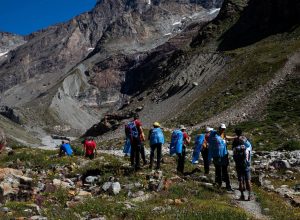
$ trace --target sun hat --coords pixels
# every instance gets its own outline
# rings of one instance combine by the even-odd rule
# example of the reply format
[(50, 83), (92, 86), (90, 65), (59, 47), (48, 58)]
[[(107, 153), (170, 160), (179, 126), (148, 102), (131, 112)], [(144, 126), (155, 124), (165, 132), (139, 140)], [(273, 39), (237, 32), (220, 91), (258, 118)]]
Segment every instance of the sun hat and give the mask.
[(220, 126), (221, 129), (226, 129), (226, 126), (223, 122)]
[(186, 127), (184, 125), (180, 125), (180, 130), (186, 130)]
[(160, 122), (154, 122), (153, 125), (155, 127), (161, 127), (159, 123)]

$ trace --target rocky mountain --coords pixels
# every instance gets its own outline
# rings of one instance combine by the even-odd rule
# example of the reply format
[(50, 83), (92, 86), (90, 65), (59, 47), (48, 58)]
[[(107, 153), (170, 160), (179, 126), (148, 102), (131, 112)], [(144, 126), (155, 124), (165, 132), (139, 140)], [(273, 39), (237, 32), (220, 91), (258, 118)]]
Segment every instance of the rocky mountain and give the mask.
[(125, 73), (137, 65), (158, 47), (180, 33), (192, 24), (201, 23), (207, 22), (215, 17), (218, 11), (209, 8), (218, 6), (219, 2), (209, 5), (207, 10), (197, 1), (175, 1), (113, 0), (98, 1), (93, 10), (78, 16), (68, 22), (56, 25), (26, 36), (27, 43), (8, 53), (6, 59), (0, 61), (0, 81), (1, 105), (12, 107), (29, 128), (39, 132), (41, 127), (52, 132), (61, 132), (82, 133), (106, 113), (123, 105), (124, 100), (127, 101), (126, 95), (121, 92), (125, 78)]
[(0, 60), (1, 58), (1, 57), (6, 56), (7, 53), (11, 50), (13, 50), (26, 42), (25, 38), (22, 36), (17, 35), (5, 32), (0, 32)]
[[(222, 122), (231, 125), (238, 124), (254, 134), (253, 138), (258, 146), (269, 145), (272, 149), (286, 144), (279, 140), (284, 131), (291, 145), (299, 142), (299, 136), (297, 122), (289, 127), (289, 120), (283, 116), (294, 118), (297, 113), (299, 99), (289, 102), (287, 97), (299, 97), (294, 89), (297, 85), (299, 74), (298, 67), (299, 63), (298, 56), (300, 31), (299, 26), (299, 7), (290, 7), (298, 3), (291, 1), (287, 3), (280, 1), (248, 1), (226, 0), (223, 5), (219, 14), (213, 21), (205, 24), (192, 34), (191, 46), (177, 47), (160, 52), (154, 51), (150, 57), (128, 71), (122, 88), (123, 93), (131, 97), (118, 112), (126, 112), (139, 111), (145, 125), (149, 127), (154, 120), (164, 121), (167, 126), (175, 127), (181, 124), (190, 125), (192, 130), (197, 130), (206, 125), (217, 126)], [(100, 134), (112, 125), (118, 124), (114, 114), (109, 121), (110, 116), (89, 130), (87, 134)], [(269, 134), (262, 139), (255, 130), (258, 128)], [(280, 93), (286, 85), (288, 89), (280, 95)], [(166, 48), (170, 41), (159, 48)], [(115, 137), (118, 132), (114, 132), (110, 137)], [(285, 109), (290, 109), (287, 114)], [(281, 107), (275, 107), (275, 103)], [(274, 130), (272, 126), (279, 128)], [(269, 129), (274, 131), (268, 133)], [(176, 41), (176, 37), (171, 40)], [(277, 121), (276, 126), (273, 121)]]
[[(298, 50), (299, 28), (297, 7), (291, 9), (290, 4), (279, 1), (272, 2), (225, 0), (218, 15), (219, 1), (202, 2), (194, 1), (99, 1), (91, 12), (79, 16), (66, 23), (60, 24), (30, 35), (27, 43), (19, 47), (2, 62), (0, 68), (2, 84), (1, 104), (12, 108), (16, 116), (25, 127), (39, 136), (45, 136), (49, 133), (75, 135), (99, 135), (116, 129), (104, 138), (114, 138), (123, 133), (117, 128), (135, 112), (139, 112), (146, 127), (150, 126), (153, 121), (161, 121), (171, 127), (181, 124), (190, 125), (192, 129), (198, 129), (207, 124), (215, 125), (221, 122), (232, 124), (242, 123), (252, 120), (259, 120), (272, 113), (268, 108), (273, 92), (286, 82), (289, 74), (294, 74), (297, 65), (296, 56), (291, 56)], [(239, 105), (240, 99), (247, 103), (246, 107)], [(16, 74), (15, 67), (21, 65), (20, 73)], [(288, 130), (287, 123), (283, 120), (281, 126)], [(276, 137), (275, 132), (269, 139)], [(253, 14), (257, 15), (255, 19), (251, 18)], [(289, 131), (291, 135), (295, 132)]]

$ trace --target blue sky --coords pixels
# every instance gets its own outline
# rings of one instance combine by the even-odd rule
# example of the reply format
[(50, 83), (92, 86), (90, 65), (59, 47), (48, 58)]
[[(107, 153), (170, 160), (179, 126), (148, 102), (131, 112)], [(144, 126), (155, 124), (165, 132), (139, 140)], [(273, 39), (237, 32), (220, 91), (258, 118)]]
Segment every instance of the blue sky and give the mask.
[(81, 14), (83, 12), (90, 11), (94, 6), (97, 0), (0, 0), (0, 32), (10, 32), (22, 35), (26, 35), (38, 30), (60, 22), (66, 21), (77, 15)]

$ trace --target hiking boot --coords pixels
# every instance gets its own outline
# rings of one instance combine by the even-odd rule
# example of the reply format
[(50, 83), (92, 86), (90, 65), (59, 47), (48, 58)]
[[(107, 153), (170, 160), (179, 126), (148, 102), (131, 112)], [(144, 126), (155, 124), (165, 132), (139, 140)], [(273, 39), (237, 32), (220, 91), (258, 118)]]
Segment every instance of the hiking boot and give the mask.
[(244, 201), (245, 201), (245, 197), (244, 194), (242, 194), (239, 199), (239, 200)]

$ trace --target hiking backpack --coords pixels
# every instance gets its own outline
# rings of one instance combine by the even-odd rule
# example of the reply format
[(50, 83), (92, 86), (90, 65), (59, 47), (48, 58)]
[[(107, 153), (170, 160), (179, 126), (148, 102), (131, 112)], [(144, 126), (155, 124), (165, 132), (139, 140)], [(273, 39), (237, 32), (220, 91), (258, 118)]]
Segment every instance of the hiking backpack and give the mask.
[(233, 149), (233, 157), (236, 164), (236, 167), (242, 168), (244, 169), (250, 165), (249, 161), (247, 159), (247, 149), (245, 145), (239, 145)]
[(209, 149), (211, 157), (223, 157), (228, 154), (227, 149), (226, 142), (218, 135), (216, 131), (212, 131), (209, 137), (209, 142), (208, 140), (209, 145)]
[(178, 130), (174, 130), (176, 131), (173, 131), (171, 138), (170, 151), (170, 155), (173, 155), (177, 153), (182, 153), (183, 143), (183, 135), (182, 131)]
[(135, 121), (132, 121), (128, 123), (125, 128), (126, 132), (127, 139), (128, 137), (130, 140), (137, 139), (139, 138), (139, 134), (138, 129), (136, 125)]
[(205, 140), (205, 134), (201, 134), (197, 136), (196, 135), (195, 142), (195, 149), (193, 149), (197, 152), (200, 152), (202, 150), (202, 146)]
[(150, 139), (150, 143), (151, 145), (156, 144), (164, 144), (164, 136), (162, 130), (159, 128), (155, 128), (151, 130)]
[(123, 153), (128, 154), (131, 152), (131, 144), (129, 139), (127, 137), (124, 145)]
[(199, 134), (201, 135), (197, 135), (195, 139), (195, 145), (194, 150), (192, 156), (192, 162), (193, 164), (197, 161), (199, 160), (200, 153), (202, 149), (202, 146), (205, 140), (205, 134)]

